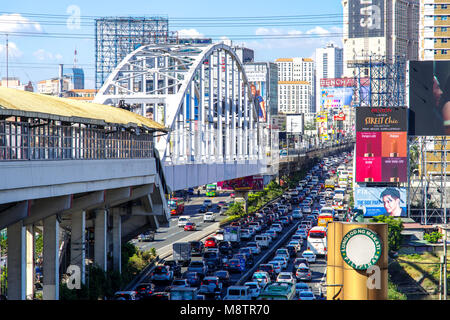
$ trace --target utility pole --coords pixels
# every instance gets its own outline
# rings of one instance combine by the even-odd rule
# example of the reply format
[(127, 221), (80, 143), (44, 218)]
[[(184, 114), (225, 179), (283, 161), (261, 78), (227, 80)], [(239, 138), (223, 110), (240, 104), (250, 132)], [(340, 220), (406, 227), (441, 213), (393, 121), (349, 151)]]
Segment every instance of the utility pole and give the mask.
[(9, 54), (8, 51), (9, 47), (8, 40), (8, 34), (6, 34), (6, 86), (8, 89), (9, 85), (9, 69), (8, 58)]
[(444, 269), (443, 274), (443, 299), (447, 301), (447, 217), (446, 198), (446, 194), (447, 160), (447, 137), (445, 137), (444, 150), (444, 155), (445, 159), (444, 164), (444, 170), (445, 174), (444, 179), (444, 229), (443, 246), (444, 244), (443, 250), (444, 254), (443, 255), (443, 265)]

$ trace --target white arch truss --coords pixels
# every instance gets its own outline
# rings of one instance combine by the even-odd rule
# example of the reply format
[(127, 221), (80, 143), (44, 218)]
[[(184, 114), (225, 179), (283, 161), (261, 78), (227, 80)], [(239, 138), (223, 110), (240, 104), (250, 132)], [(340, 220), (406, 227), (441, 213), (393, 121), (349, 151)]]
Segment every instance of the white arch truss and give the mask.
[(158, 138), (157, 147), (165, 165), (226, 163), (234, 161), (262, 160), (264, 156), (264, 146), (258, 119), (258, 111), (255, 107), (254, 99), (242, 64), (232, 48), (222, 43), (206, 45), (155, 45), (141, 46), (127, 56), (110, 75), (96, 96), (94, 102), (115, 105), (129, 105), (133, 111), (149, 116), (171, 129), (169, 134)]

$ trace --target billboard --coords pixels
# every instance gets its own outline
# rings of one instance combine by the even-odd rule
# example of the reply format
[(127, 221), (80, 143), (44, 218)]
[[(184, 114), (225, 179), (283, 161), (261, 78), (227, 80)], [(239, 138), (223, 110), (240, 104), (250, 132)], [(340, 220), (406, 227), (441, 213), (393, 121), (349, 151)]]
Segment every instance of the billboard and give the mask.
[(353, 106), (353, 98), (355, 90), (359, 88), (361, 97), (365, 97), (368, 96), (369, 86), (370, 82), (368, 78), (361, 78), (359, 83), (353, 78), (327, 78), (325, 79), (320, 79), (320, 95), (321, 93), (320, 103), (322, 110), (327, 110), (332, 109), (341, 110), (345, 107)]
[(407, 182), (408, 157), (407, 152), (407, 108), (382, 108), (360, 107), (356, 111), (356, 182), (385, 182), (390, 183)]
[(246, 177), (238, 178), (224, 181), (216, 183), (218, 187), (222, 190), (246, 191), (262, 191), (264, 188), (264, 180), (263, 176), (248, 176)]
[(384, 4), (385, 0), (349, 0), (348, 5), (348, 30), (349, 38), (384, 37), (385, 22), (384, 19)]
[(450, 135), (450, 61), (409, 61), (409, 100), (410, 114), (408, 135), (419, 136), (437, 136)]
[(382, 215), (397, 217), (407, 217), (407, 205), (406, 188), (384, 187), (361, 187), (359, 188), (355, 188), (355, 209), (363, 209), (365, 217), (370, 217)]
[(286, 117), (286, 132), (303, 134), (304, 130), (304, 115), (302, 114), (287, 114)]

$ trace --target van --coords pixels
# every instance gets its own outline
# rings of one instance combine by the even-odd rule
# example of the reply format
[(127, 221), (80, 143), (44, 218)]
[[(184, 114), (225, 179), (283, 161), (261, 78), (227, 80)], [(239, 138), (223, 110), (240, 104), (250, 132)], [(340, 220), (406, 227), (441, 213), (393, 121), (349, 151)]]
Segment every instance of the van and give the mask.
[(260, 247), (264, 248), (268, 248), (269, 244), (270, 244), (270, 240), (268, 236), (262, 235), (258, 235), (256, 236), (255, 237), (255, 241)]
[(251, 300), (251, 297), (249, 291), (249, 287), (245, 286), (231, 286), (227, 288), (227, 293), (225, 297), (224, 296), (224, 300)]
[(190, 220), (190, 216), (180, 216), (178, 220), (178, 227), (183, 227), (187, 224), (185, 223), (191, 222)]

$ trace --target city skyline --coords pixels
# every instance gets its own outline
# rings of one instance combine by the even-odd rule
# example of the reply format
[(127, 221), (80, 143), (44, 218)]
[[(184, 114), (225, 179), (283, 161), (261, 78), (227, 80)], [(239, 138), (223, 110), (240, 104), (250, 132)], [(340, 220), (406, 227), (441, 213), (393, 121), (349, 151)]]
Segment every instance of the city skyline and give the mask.
[[(31, 81), (35, 87), (38, 81), (58, 77), (58, 64), (64, 64), (65, 69), (74, 65), (74, 52), (77, 51), (76, 65), (84, 69), (86, 77), (86, 88), (94, 88), (95, 52), (94, 20), (101, 17), (112, 16), (143, 17), (162, 16), (169, 19), (169, 31), (178, 31), (178, 36), (187, 37), (211, 37), (213, 41), (232, 40), (234, 45), (243, 45), (255, 50), (255, 61), (263, 61), (272, 62), (279, 57), (314, 57), (315, 49), (331, 41), (341, 47), (342, 29), (342, 5), (331, 0), (321, 1), (321, 5), (309, 4), (298, 13), (291, 10), (294, 5), (298, 6), (298, 2), (286, 0), (275, 3), (266, 1), (257, 7), (235, 1), (228, 2), (226, 7), (200, 0), (189, 4), (178, 2), (174, 6), (155, 2), (130, 1), (125, 4), (117, 3), (112, 6), (104, 6), (101, 2), (91, 3), (84, 1), (62, 1), (57, 4), (45, 1), (38, 5), (30, 1), (3, 4), (0, 14), (0, 76), (6, 78), (6, 34), (8, 34), (8, 76), (19, 77), (22, 83)], [(325, 3), (328, 10), (324, 13), (322, 7)], [(236, 7), (242, 8), (237, 14)]]

